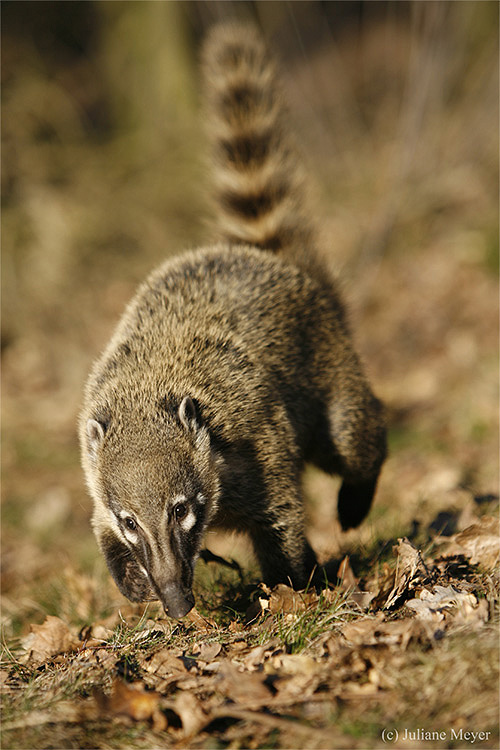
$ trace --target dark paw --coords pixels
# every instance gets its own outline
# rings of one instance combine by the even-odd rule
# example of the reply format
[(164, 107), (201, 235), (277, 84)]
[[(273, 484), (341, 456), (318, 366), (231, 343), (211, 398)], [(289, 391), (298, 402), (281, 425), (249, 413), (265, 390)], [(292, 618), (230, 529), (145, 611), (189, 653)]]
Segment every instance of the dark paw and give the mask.
[(372, 502), (376, 487), (376, 480), (354, 484), (344, 481), (341, 486), (338, 497), (338, 518), (344, 531), (358, 526), (363, 520), (369, 512)]

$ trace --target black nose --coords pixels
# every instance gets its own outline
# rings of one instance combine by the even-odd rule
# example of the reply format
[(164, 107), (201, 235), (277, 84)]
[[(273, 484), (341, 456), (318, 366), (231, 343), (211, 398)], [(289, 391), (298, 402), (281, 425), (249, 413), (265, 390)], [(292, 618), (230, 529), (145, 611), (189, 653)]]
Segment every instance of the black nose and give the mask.
[(174, 586), (169, 586), (164, 589), (161, 600), (166, 614), (170, 617), (177, 619), (184, 617), (192, 608), (194, 605), (194, 597), (191, 591), (185, 592)]

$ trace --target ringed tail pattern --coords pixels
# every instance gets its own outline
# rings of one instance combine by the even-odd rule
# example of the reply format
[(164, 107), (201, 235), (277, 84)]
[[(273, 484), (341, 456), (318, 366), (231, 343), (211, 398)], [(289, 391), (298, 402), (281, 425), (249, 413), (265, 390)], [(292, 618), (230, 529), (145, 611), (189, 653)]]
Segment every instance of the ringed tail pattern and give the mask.
[(232, 243), (243, 243), (278, 253), (282, 252), (299, 260), (307, 246), (311, 244), (311, 229), (304, 210), (305, 193), (295, 152), (290, 142), (285, 121), (286, 114), (273, 66), (262, 41), (254, 29), (233, 24), (226, 24), (213, 28), (207, 39), (203, 56), (207, 110), (211, 143), (218, 236)]

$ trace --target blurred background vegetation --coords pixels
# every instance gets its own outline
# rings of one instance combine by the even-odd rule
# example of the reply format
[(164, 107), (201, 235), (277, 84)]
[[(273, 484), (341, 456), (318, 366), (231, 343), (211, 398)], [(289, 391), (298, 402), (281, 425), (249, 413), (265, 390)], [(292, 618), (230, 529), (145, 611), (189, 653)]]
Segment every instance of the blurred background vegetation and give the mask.
[(366, 544), (432, 520), (438, 510), (494, 500), (498, 487), (498, 3), (494, 2), (91, 2), (3, 2), (2, 6), (2, 191), (3, 525), (2, 564), (3, 616), (7, 636), (49, 612), (85, 619), (89, 611), (78, 611), (79, 601), (121, 599), (106, 576), (89, 527), (90, 506), (81, 474), (75, 428), (83, 383), (92, 361), (106, 341), (140, 278), (166, 256), (207, 242), (209, 178), (200, 103), (198, 52), (203, 32), (214, 21), (237, 14), (256, 20), (280, 62), (293, 126), (312, 177), (325, 250), (343, 280), (359, 346), (378, 393), (388, 404), (391, 421), (391, 454), (369, 524), (341, 538), (334, 517), (332, 484), (318, 475), (307, 475), (313, 543), (325, 558), (347, 545)]

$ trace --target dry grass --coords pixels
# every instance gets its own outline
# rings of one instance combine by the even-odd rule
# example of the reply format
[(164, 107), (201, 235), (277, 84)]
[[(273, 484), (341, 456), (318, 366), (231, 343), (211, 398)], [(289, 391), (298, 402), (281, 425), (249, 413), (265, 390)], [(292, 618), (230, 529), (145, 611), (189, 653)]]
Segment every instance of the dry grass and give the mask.
[[(256, 3), (255, 11), (282, 59), (291, 115), (315, 185), (326, 257), (341, 272), (360, 348), (374, 383), (391, 412), (391, 450), (372, 515), (360, 530), (342, 536), (332, 511), (336, 483), (314, 472), (306, 474), (311, 540), (323, 561), (338, 561), (348, 553), (358, 589), (378, 595), (391, 583), (396, 564), (395, 539), (407, 535), (420, 548), (435, 577), (407, 592), (410, 598), (437, 585), (452, 585), (476, 598), (479, 617), (460, 623), (452, 606), (443, 632), (422, 629), (402, 600), (394, 611), (384, 611), (382, 597), (361, 611), (346, 591), (292, 601), (293, 610), (259, 611), (258, 598), (265, 602), (248, 549), (239, 539), (208, 536), (210, 549), (244, 563), (245, 576), (201, 562), (196, 583), (200, 619), (179, 624), (162, 620), (158, 611), (129, 606), (112, 585), (89, 529), (90, 510), (81, 475), (74, 427), (84, 377), (140, 278), (166, 255), (203, 242), (206, 212), (203, 134), (198, 110), (195, 38), (208, 19), (227, 12), (230, 5), (187, 3), (40, 4), (27, 6), (21, 22), (12, 2), (3, 12), (3, 264), (3, 432), (2, 583), (4, 748), (257, 747), (381, 747), (381, 729), (445, 731), (447, 741), (427, 740), (424, 747), (465, 747), (464, 731), (490, 731), (482, 747), (498, 746), (497, 675), (498, 575), (488, 563), (478, 567), (465, 547), (463, 560), (447, 544), (480, 518), (498, 514), (498, 6), (494, 3), (367, 4), (362, 19), (344, 20), (319, 4)], [(35, 660), (23, 646), (32, 625), (43, 623), (47, 615), (58, 616), (69, 630), (70, 648)], [(166, 650), (192, 667), (191, 673), (175, 662), (162, 678), (147, 670), (152, 658)], [(362, 623), (358, 641), (346, 636), (348, 623)], [(253, 700), (233, 697), (239, 681)], [(123, 690), (135, 682), (142, 686), (140, 696)], [(448, 549), (451, 562), (444, 569), (438, 558)], [(138, 718), (138, 700), (146, 705), (146, 718)], [(246, 622), (251, 603), (256, 621)], [(405, 637), (396, 629), (409, 622)]]

